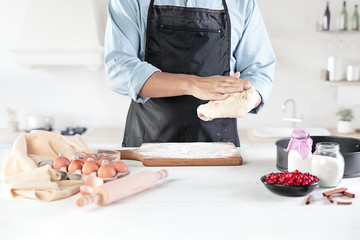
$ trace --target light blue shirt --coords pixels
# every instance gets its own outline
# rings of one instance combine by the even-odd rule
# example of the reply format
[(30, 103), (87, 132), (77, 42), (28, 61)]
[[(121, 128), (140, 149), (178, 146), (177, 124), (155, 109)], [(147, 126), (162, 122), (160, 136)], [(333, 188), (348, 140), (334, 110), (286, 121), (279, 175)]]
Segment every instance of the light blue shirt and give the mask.
[[(156, 71), (161, 71), (145, 61), (145, 50), (147, 19), (148, 11), (150, 0), (109, 0), (108, 9), (108, 19), (105, 36), (105, 64), (107, 80), (111, 89), (116, 92), (130, 97), (137, 102), (144, 103), (148, 98), (137, 95), (149, 77)], [(228, 8), (231, 24), (231, 56), (230, 61), (231, 75), (238, 71), (241, 73), (241, 78), (249, 80), (262, 97), (262, 106), (268, 99), (273, 86), (273, 81), (275, 58), (260, 11), (255, 0), (226, 0)], [(154, 5), (167, 5), (213, 9), (220, 10), (224, 8), (221, 0), (155, 0)]]

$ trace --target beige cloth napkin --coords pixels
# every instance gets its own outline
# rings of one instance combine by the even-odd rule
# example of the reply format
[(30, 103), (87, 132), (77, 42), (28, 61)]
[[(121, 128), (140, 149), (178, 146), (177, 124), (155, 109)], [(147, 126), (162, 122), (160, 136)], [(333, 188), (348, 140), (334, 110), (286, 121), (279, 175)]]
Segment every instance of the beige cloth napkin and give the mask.
[(11, 152), (4, 164), (3, 173), (5, 182), (10, 185), (12, 197), (16, 197), (35, 199), (45, 201), (51, 201), (61, 199), (72, 195), (78, 192), (83, 180), (62, 180), (59, 172), (55, 171), (48, 165), (38, 167), (38, 163), (43, 160), (53, 160), (62, 152), (66, 158), (72, 159), (74, 153), (78, 151), (89, 153), (85, 147), (77, 144), (64, 136), (51, 132), (38, 130), (34, 130), (29, 133), (25, 133), (21, 135), (14, 141)]

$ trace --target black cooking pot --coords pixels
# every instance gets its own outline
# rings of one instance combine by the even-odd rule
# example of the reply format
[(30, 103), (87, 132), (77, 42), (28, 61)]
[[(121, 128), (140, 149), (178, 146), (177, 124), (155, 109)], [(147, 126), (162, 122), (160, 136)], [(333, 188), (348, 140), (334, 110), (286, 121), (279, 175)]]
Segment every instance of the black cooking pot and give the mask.
[[(344, 157), (345, 163), (344, 178), (360, 177), (360, 139), (354, 138), (345, 137), (329, 136), (313, 136), (313, 145), (312, 152), (316, 151), (315, 150), (316, 143), (321, 142), (332, 142), (340, 144), (340, 151)], [(276, 141), (275, 144), (277, 148), (276, 167), (281, 171), (287, 170), (288, 166), (288, 152), (285, 151), (291, 138), (284, 138)]]

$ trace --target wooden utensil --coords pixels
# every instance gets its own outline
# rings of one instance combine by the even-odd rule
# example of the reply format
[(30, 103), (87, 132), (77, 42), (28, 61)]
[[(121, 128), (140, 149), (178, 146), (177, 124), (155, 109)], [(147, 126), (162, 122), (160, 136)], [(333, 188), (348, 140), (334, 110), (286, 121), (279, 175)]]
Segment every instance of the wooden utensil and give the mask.
[(104, 205), (120, 200), (129, 196), (148, 189), (152, 188), (156, 184), (158, 180), (168, 177), (168, 171), (164, 169), (156, 172), (148, 171), (150, 170), (140, 172), (133, 175), (116, 180), (108, 182), (102, 185), (95, 187), (90, 195), (87, 195), (77, 199), (76, 204), (79, 208), (89, 204), (94, 203), (100, 206)]
[(121, 159), (137, 160), (142, 162), (144, 166), (212, 166), (241, 165), (243, 161), (239, 152), (232, 143), (195, 142), (193, 143), (145, 143), (139, 148), (128, 150), (117, 150), (121, 152)]
[(85, 147), (88, 152), (92, 154), (90, 155), (95, 155), (95, 154), (89, 147), (85, 141), (81, 136), (80, 134), (75, 134), (75, 138), (80, 142), (83, 147)]

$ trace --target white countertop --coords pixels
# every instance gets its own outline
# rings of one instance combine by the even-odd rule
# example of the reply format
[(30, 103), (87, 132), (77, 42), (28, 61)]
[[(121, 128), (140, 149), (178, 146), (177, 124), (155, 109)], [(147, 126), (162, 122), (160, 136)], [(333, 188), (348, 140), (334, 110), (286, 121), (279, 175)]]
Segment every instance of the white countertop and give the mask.
[[(356, 199), (340, 199), (344, 201), (350, 200), (354, 203), (348, 206), (332, 205), (321, 195), (326, 189), (317, 188), (313, 193), (315, 200), (309, 205), (305, 205), (306, 197), (285, 197), (276, 195), (268, 191), (259, 180), (262, 175), (276, 170), (275, 165), (275, 146), (239, 148), (244, 159), (243, 166), (217, 167), (168, 167), (169, 177), (159, 182), (154, 188), (107, 206), (100, 207), (93, 205), (81, 208), (75, 207), (75, 201), (81, 194), (76, 195), (66, 199), (53, 202), (44, 202), (22, 199), (12, 199), (9, 195), (5, 184), (0, 184), (0, 239), (123, 239), (128, 240), (197, 239), (221, 239), (225, 240), (232, 239), (359, 239), (360, 233), (360, 178), (343, 179), (339, 187), (347, 187), (348, 191), (356, 194)], [(140, 162), (126, 161), (132, 174), (147, 169), (155, 171), (162, 168), (147, 168), (142, 166)], [(1, 166), (4, 159), (4, 154), (1, 159)]]

